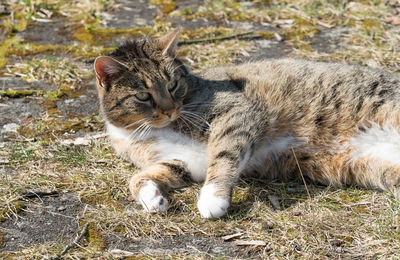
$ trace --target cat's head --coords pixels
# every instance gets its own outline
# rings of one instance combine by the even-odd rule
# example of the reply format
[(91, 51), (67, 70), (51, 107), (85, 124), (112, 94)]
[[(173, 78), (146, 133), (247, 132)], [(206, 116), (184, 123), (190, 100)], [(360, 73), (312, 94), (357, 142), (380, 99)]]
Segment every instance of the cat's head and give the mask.
[(101, 109), (107, 121), (119, 127), (123, 127), (127, 129), (133, 129), (143, 124), (159, 128), (166, 126), (180, 116), (183, 101), (188, 89), (187, 82), (183, 79), (188, 72), (182, 62), (176, 58), (176, 50), (179, 30), (175, 30), (159, 38), (140, 38), (126, 43), (107, 56), (100, 56), (95, 60), (94, 67), (97, 78), (97, 86), (99, 94)]

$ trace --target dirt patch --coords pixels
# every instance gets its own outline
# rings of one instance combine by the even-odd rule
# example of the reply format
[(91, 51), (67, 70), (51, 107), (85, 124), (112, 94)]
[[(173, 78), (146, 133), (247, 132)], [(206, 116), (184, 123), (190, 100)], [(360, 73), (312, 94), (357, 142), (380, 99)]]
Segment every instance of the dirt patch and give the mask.
[(250, 56), (239, 61), (237, 62), (249, 61), (260, 60), (274, 58), (278, 58), (286, 56), (290, 53), (290, 48), (285, 45), (284, 42), (275, 40), (256, 40), (255, 43), (255, 50), (251, 52), (251, 56)]
[[(46, 22), (39, 22), (30, 24), (26, 30), (17, 34), (17, 35), (25, 40), (25, 41), (40, 44), (63, 45), (67, 45), (72, 43), (70, 35), (72, 32), (71, 26), (67, 26), (68, 22), (64, 19), (60, 18), (54, 18)], [(47, 37), (43, 37), (44, 34)]]
[(345, 35), (349, 33), (349, 29), (345, 27), (338, 27), (340, 28), (326, 29), (321, 31), (312, 38), (312, 47), (317, 51), (323, 53), (332, 53), (345, 46), (345, 44), (342, 39)]
[(116, 234), (109, 236), (106, 238), (109, 250), (117, 249), (135, 253), (156, 256), (176, 255), (185, 256), (221, 257), (243, 257), (252, 255), (257, 251), (256, 248), (252, 248), (253, 253), (249, 254), (248, 248), (237, 246), (232, 242), (225, 242), (220, 238), (186, 235), (171, 237), (167, 237), (155, 240), (153, 239), (144, 239), (132, 240), (121, 237)]
[(1, 91), (14, 90), (42, 90), (46, 91), (55, 90), (57, 89), (57, 86), (47, 83), (48, 82), (38, 81), (28, 82), (19, 78), (15, 77), (0, 77), (0, 89)]
[(88, 116), (97, 114), (99, 110), (99, 104), (96, 87), (94, 81), (93, 81), (85, 85), (81, 85), (75, 92), (77, 97), (62, 99), (57, 101), (57, 108), (61, 111), (63, 116), (66, 117), (70, 116), (71, 114), (78, 115)]
[(46, 242), (55, 241), (64, 242), (69, 241), (73, 238), (79, 227), (78, 218), (83, 211), (84, 205), (80, 203), (78, 198), (75, 194), (69, 193), (58, 196), (41, 197), (26, 201), (26, 207), (18, 217), (4, 221), (0, 226), (0, 229), (3, 234), (3, 246), (0, 250), (0, 252), (19, 250), (28, 246), (42, 244)]
[(27, 97), (23, 98), (4, 98), (0, 99), (0, 141), (7, 137), (16, 133), (20, 125), (28, 124), (32, 122), (43, 113), (43, 108), (37, 102), (38, 98), (34, 97)]
[(154, 24), (152, 18), (156, 16), (157, 9), (156, 6), (150, 6), (149, 1), (139, 0), (135, 1), (123, 0), (116, 0), (115, 3), (113, 12), (108, 12), (105, 16), (105, 18), (102, 22), (105, 28), (125, 28), (140, 27), (148, 25), (153, 26)]

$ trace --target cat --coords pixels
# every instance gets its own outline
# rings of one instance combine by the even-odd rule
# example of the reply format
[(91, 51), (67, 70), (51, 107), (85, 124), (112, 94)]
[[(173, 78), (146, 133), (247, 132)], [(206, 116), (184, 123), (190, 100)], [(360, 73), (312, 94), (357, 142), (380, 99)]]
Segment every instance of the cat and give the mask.
[(101, 109), (112, 145), (119, 155), (135, 164), (140, 170), (130, 179), (129, 190), (148, 212), (162, 212), (168, 209), (167, 191), (187, 186), (191, 182), (206, 182), (200, 191), (197, 207), (203, 218), (219, 218), (226, 214), (230, 205), (233, 187), (240, 176), (250, 175), (259, 177), (282, 178), (299, 175), (300, 171), (310, 179), (327, 185), (342, 186), (350, 184), (389, 191), (398, 199), (400, 187), (400, 78), (384, 71), (351, 65), (306, 61), (287, 58), (266, 60), (208, 69), (196, 75), (190, 72), (176, 54), (179, 29), (157, 38), (138, 38), (127, 42), (107, 56), (99, 56), (94, 63)]

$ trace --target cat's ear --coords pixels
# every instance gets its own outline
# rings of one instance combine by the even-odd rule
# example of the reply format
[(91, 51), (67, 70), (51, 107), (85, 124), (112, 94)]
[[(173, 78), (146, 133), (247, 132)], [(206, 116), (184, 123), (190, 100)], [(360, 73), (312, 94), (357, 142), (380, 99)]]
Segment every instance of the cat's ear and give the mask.
[(176, 56), (176, 52), (178, 41), (179, 35), (181, 30), (180, 29), (176, 29), (171, 32), (165, 35), (155, 39), (156, 44), (162, 49), (162, 54), (165, 56), (175, 57)]
[(94, 68), (99, 83), (101, 87), (106, 87), (106, 85), (110, 83), (110, 80), (122, 72), (128, 70), (128, 69), (125, 65), (114, 59), (110, 57), (106, 56), (99, 56), (101, 57), (97, 57), (94, 63)]

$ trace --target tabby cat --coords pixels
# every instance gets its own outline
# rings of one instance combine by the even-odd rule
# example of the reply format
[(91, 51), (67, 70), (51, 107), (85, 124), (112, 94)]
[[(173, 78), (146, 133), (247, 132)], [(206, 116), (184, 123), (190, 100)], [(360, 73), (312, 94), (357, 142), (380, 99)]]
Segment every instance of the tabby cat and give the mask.
[(132, 194), (148, 212), (162, 212), (168, 209), (167, 191), (185, 186), (191, 181), (204, 182), (197, 205), (201, 215), (206, 218), (217, 218), (226, 214), (231, 200), (232, 190), (239, 177), (245, 175), (255, 175), (259, 177), (284, 178), (301, 172), (311, 179), (328, 185), (341, 186), (350, 184), (390, 191), (399, 199), (400, 189), (400, 78), (383, 71), (356, 66), (289, 59), (274, 59), (223, 67), (211, 68), (196, 75), (192, 74), (176, 56), (179, 31), (175, 30), (159, 38), (139, 38), (126, 43), (107, 56), (98, 57), (94, 64), (102, 113), (105, 118), (107, 130), (113, 146), (118, 154), (134, 163), (141, 170), (130, 179), (129, 187)]

